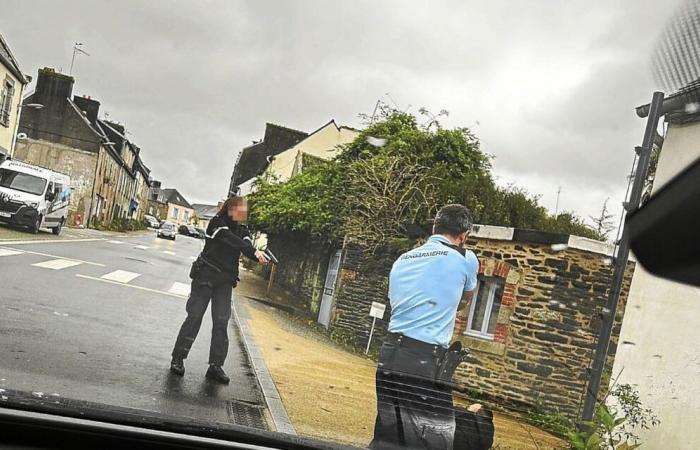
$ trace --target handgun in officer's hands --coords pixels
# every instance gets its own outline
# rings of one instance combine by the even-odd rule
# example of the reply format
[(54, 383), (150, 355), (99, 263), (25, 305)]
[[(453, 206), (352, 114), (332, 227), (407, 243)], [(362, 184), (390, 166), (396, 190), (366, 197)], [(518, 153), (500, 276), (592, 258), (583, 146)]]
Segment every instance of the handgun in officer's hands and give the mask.
[(270, 263), (277, 264), (280, 262), (273, 253), (268, 249), (263, 250), (256, 250), (255, 255), (258, 260), (261, 264), (266, 264)]
[(279, 264), (279, 260), (278, 259), (269, 249), (270, 248), (266, 248), (263, 252), (267, 259), (274, 264)]

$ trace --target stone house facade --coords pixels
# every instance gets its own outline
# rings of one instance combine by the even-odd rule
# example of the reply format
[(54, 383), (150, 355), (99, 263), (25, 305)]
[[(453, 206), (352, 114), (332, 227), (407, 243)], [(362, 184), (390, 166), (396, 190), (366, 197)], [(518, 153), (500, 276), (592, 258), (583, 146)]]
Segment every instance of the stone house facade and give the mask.
[(161, 182), (157, 180), (151, 180), (148, 192), (147, 210), (147, 214), (159, 220), (163, 220), (167, 219), (168, 209), (168, 205), (162, 188)]
[[(467, 396), (483, 398), (503, 408), (575, 415), (582, 401), (598, 329), (612, 275), (611, 258), (613, 247), (607, 244), (573, 236), (489, 226), (476, 226), (468, 244), (480, 260), (479, 286), (466, 317), (468, 331), (457, 337), (471, 352), (471, 362), (460, 366), (455, 377), (455, 389)], [(379, 346), (386, 331), (390, 310), (388, 303), (388, 274), (394, 261), (401, 252), (386, 252), (369, 256), (360, 249), (349, 245), (342, 247), (340, 264), (329, 277), (328, 261), (336, 249), (311, 246), (289, 238), (272, 237), (268, 244), (282, 261), (275, 274), (275, 282), (303, 299), (301, 309), (315, 317), (322, 313), (331, 290), (329, 330), (362, 347), (366, 346), (372, 321), (368, 314), (372, 302), (387, 304), (388, 313), (377, 324), (373, 346)], [(612, 367), (634, 263), (629, 264), (609, 352), (608, 371)]]
[(98, 118), (100, 103), (87, 96), (72, 96), (74, 79), (49, 68), (39, 70), (35, 92), (25, 99), (25, 104), (34, 103), (45, 105), (41, 110), (27, 109), (21, 117), (19, 131), (27, 137), (18, 141), (14, 158), (70, 175), (73, 192), (69, 209), (68, 224), (75, 224), (79, 215), (81, 223), (91, 224), (125, 218), (141, 219), (147, 208), (150, 171), (141, 160), (140, 149), (126, 138), (123, 126)]

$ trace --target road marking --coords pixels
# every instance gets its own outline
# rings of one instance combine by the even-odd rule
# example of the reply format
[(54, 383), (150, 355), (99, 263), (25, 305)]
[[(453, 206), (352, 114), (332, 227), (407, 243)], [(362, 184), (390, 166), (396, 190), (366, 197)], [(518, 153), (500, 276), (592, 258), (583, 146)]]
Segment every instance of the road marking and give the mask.
[[(102, 267), (106, 267), (104, 264), (87, 261), (74, 258), (66, 257), (50, 254), (45, 253), (26, 250), (22, 250), (24, 253), (42, 256), (61, 259), (78, 262), (79, 263), (85, 264)], [(15, 250), (17, 249), (8, 248), (4, 247), (0, 247), (0, 249), (11, 250)]]
[(49, 260), (44, 262), (32, 264), (32, 266), (40, 267), (55, 270), (60, 270), (65, 268), (72, 267), (83, 263), (73, 260), (61, 259), (55, 259), (53, 260)]
[(169, 255), (174, 255), (172, 256), (176, 255), (176, 253), (172, 251), (167, 250), (162, 252)]
[(185, 283), (178, 282), (174, 282), (172, 286), (169, 290), (170, 293), (185, 296), (189, 296), (190, 292), (190, 285)]
[(181, 295), (140, 286), (122, 283), (101, 278), (93, 277), (80, 274), (76, 274), (76, 277), (93, 280), (116, 285), (127, 287), (144, 291), (156, 293), (182, 299), (187, 297)]
[(195, 260), (198, 258), (195, 256), (190, 256), (189, 259), (194, 261)]
[(4, 240), (0, 239), (0, 244), (5, 245), (21, 245), (34, 244), (57, 243), (64, 243), (85, 242), (104, 241), (104, 238), (87, 238), (83, 239), (47, 239), (25, 240)]
[(106, 280), (113, 281), (125, 284), (128, 283), (140, 275), (141, 274), (121, 270), (117, 270), (104, 275), (101, 278)]
[(6, 249), (4, 249), (0, 248), (0, 256), (10, 256), (24, 253), (25, 252)]
[(121, 244), (125, 243), (122, 241), (114, 240), (111, 240), (107, 241), (108, 243), (115, 244)]
[(150, 247), (142, 245), (138, 245), (133, 247), (134, 249), (138, 249), (145, 250), (150, 248)]

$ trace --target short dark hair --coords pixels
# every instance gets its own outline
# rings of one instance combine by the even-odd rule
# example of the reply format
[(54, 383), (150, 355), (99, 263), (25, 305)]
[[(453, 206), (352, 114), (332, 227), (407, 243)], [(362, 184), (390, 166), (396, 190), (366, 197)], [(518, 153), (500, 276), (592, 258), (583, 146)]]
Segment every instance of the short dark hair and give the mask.
[(464, 206), (459, 204), (449, 204), (441, 208), (436, 215), (434, 222), (434, 232), (438, 234), (447, 234), (451, 236), (457, 236), (463, 232), (471, 230), (472, 224), (472, 216), (470, 210)]

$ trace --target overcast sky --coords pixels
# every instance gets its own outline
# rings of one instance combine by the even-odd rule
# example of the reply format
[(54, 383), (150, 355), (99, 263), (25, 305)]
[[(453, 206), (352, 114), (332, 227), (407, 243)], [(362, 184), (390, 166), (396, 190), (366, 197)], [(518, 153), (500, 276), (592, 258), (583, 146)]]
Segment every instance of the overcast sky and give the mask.
[(554, 211), (557, 187), (562, 186), (560, 209), (572, 210), (585, 217), (597, 212), (607, 196), (616, 212), (622, 199), (635, 145), (640, 145), (644, 123), (634, 115), (634, 106), (648, 102), (654, 87), (650, 67), (650, 50), (679, 0), (556, 1), (285, 1), (65, 1), (3, 0), (0, 28), (24, 71), (36, 78), (37, 69), (46, 66), (69, 72), (73, 42), (82, 42), (90, 57), (78, 55), (74, 70), (76, 81), (74, 93), (98, 99), (110, 119), (124, 123), (155, 178), (168, 187), (176, 187), (191, 202), (216, 202), (226, 193), (235, 158), (241, 148), (262, 137), (266, 121), (310, 132), (334, 117), (341, 124), (359, 127), (358, 113), (371, 113), (378, 98), (414, 112), (420, 107), (451, 112), (445, 126), (470, 126), (481, 139), (483, 150), (495, 156), (494, 169), (501, 184), (513, 182), (543, 196), (540, 203)]

